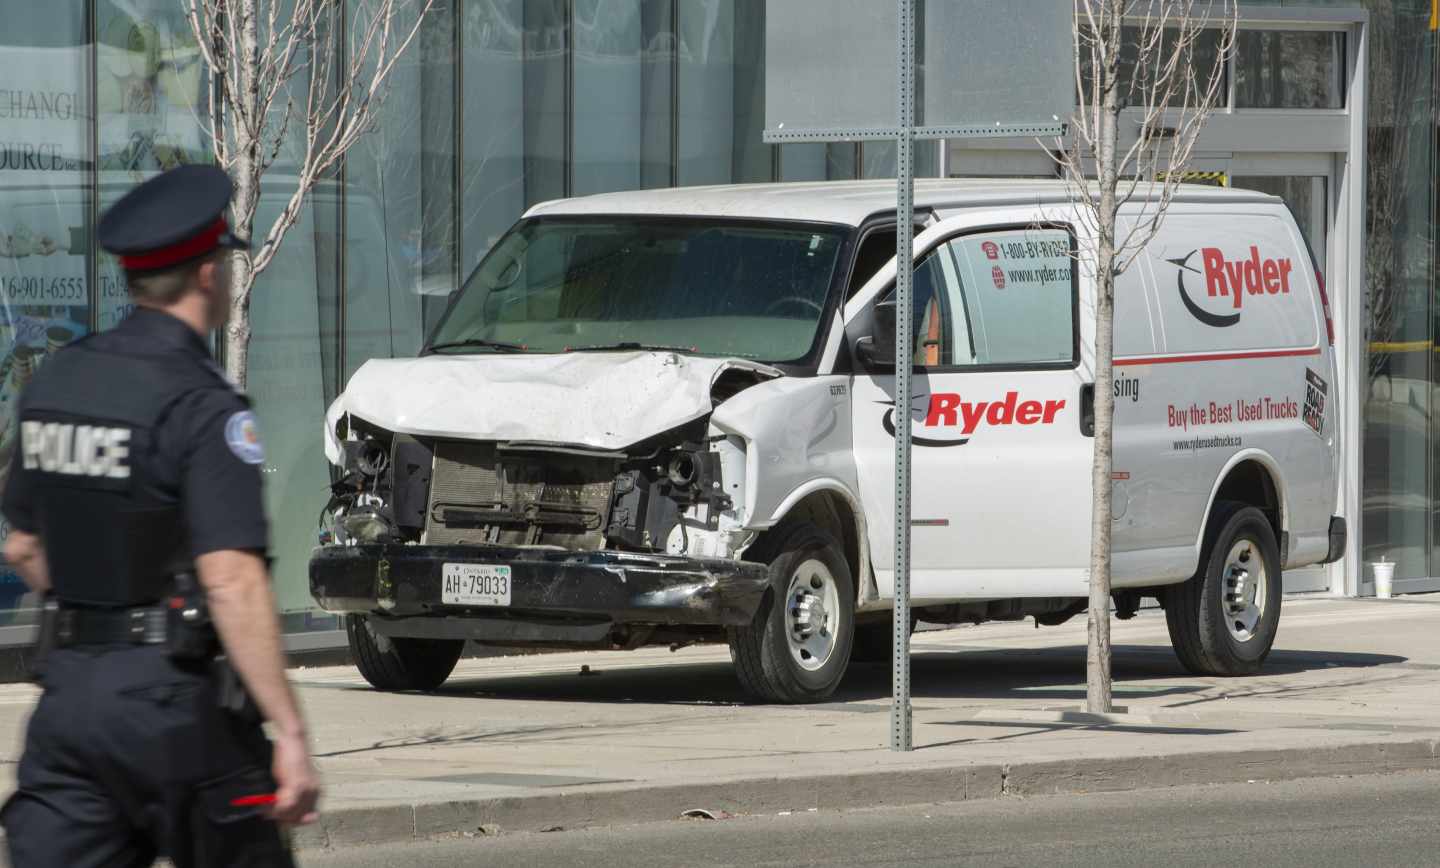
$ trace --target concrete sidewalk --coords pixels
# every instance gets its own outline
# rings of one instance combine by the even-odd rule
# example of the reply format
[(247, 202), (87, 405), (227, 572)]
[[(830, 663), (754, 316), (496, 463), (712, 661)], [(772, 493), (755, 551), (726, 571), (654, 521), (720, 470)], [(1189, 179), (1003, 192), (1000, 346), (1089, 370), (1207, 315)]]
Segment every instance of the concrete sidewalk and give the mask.
[[(1002, 623), (919, 634), (914, 640), (914, 753), (888, 752), (889, 665), (854, 665), (835, 701), (805, 708), (743, 705), (723, 646), (464, 660), (441, 694), (377, 694), (350, 668), (295, 669), (327, 787), (324, 822), (299, 832), (301, 846), (346, 845), (449, 833), (536, 830), (674, 818), (690, 807), (739, 813), (931, 802), (1021, 794), (1440, 768), (1440, 597), (1385, 601), (1295, 599), (1286, 601), (1279, 639), (1263, 676), (1238, 679), (1195, 678), (1182, 671), (1169, 649), (1163, 614), (1151, 610), (1114, 626), (1116, 701), (1125, 711), (1100, 721), (1078, 714), (1084, 699), (1084, 620), (1051, 629)], [(14, 765), (34, 687), (0, 685), (0, 759)]]

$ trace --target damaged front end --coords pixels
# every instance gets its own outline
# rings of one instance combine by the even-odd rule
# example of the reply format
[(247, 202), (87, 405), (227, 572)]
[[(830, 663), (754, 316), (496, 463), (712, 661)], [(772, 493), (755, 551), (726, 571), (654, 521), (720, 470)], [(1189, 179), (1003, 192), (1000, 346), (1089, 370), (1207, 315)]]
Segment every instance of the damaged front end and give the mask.
[(360, 420), (349, 419), (343, 437), (343, 465), (322, 518), (321, 544), (423, 543), (434, 545), (534, 546), (572, 551), (619, 551), (732, 557), (749, 541), (736, 506), (743, 503), (744, 451), (732, 438), (706, 437), (702, 420), (621, 451), (531, 442), (441, 440), (386, 432)]
[[(400, 637), (464, 639), (507, 645), (614, 646), (675, 639), (681, 634), (749, 623), (768, 584), (766, 567), (739, 560), (754, 534), (745, 524), (745, 443), (738, 438), (711, 435), (706, 414), (618, 449), (534, 439), (472, 439), (390, 431), (355, 414), (341, 413), (333, 419), (333, 454), (339, 466), (321, 522), (320, 543), (310, 566), (312, 595), (327, 612), (368, 615), (376, 633)], [(506, 582), (504, 598), (469, 598), (450, 582), (473, 568)], [(713, 382), (712, 400), (770, 377), (733, 371)]]

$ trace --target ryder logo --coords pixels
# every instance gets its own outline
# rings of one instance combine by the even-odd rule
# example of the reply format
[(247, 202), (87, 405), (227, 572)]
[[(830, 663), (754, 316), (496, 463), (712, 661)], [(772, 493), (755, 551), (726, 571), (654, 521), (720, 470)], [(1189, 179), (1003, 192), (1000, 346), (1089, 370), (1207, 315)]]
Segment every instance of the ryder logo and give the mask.
[[(1289, 277), (1294, 265), (1290, 259), (1262, 259), (1257, 246), (1250, 245), (1248, 258), (1228, 260), (1220, 249), (1212, 247), (1198, 248), (1183, 257), (1166, 260), (1177, 267), (1177, 289), (1186, 310), (1200, 322), (1213, 327), (1228, 327), (1239, 323), (1245, 297), (1286, 294), (1290, 292)], [(1224, 299), (1219, 306), (1234, 312), (1219, 313), (1199, 304), (1186, 288), (1185, 273), (1204, 274), (1206, 299)], [(1190, 263), (1199, 252), (1203, 271)]]
[[(991, 401), (966, 401), (957, 393), (935, 393), (915, 396), (912, 400), (912, 441), (914, 445), (935, 447), (965, 445), (973, 434), (983, 426), (998, 427), (1021, 425), (1051, 424), (1066, 405), (1066, 400), (1020, 400), (1017, 391), (1008, 391), (1002, 399)], [(893, 437), (896, 433), (893, 402), (881, 402), (889, 407), (882, 419), (882, 426)]]

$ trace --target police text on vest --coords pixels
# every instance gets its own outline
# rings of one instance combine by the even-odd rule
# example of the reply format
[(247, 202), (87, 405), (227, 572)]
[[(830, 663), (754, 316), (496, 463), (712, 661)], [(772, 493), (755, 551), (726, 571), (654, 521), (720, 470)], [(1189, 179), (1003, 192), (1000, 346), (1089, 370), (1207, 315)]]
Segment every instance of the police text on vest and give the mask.
[(123, 479), (131, 476), (128, 462), (130, 429), (25, 420), (21, 427), (24, 469), (70, 475)]

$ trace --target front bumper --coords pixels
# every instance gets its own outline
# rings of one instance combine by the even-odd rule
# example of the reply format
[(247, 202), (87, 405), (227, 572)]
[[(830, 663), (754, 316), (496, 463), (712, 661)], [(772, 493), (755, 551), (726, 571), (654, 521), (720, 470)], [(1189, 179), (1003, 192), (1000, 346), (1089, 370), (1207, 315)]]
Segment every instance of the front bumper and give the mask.
[[(313, 551), (309, 569), (311, 594), (322, 609), (334, 613), (363, 613), (399, 618), (446, 616), (463, 618), (568, 619), (619, 624), (738, 626), (750, 623), (769, 583), (766, 565), (739, 561), (636, 554), (610, 551), (580, 552), (478, 545), (453, 546), (363, 545), (319, 547)], [(443, 566), (446, 562), (511, 566), (511, 606), (505, 607), (447, 605), (441, 601)]]

